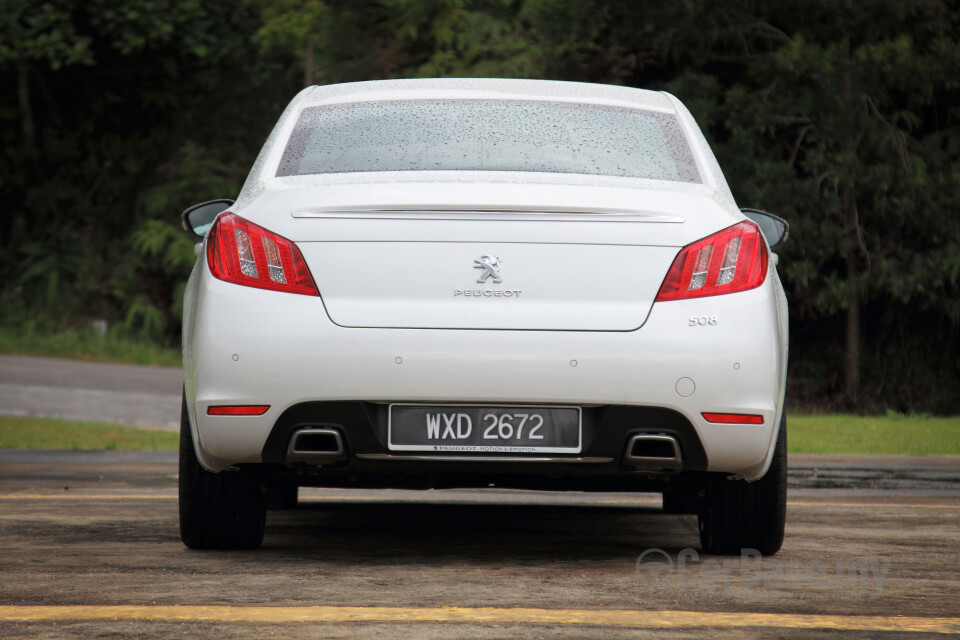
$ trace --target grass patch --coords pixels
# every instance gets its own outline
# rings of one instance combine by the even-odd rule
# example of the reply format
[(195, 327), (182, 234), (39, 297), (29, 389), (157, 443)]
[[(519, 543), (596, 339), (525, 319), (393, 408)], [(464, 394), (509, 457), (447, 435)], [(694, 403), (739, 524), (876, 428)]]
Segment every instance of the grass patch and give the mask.
[(146, 430), (115, 424), (73, 422), (56, 419), (0, 416), (0, 449), (47, 449), (70, 450), (177, 450), (179, 442), (179, 434), (174, 432)]
[(124, 336), (117, 331), (112, 330), (103, 336), (90, 329), (72, 329), (53, 333), (36, 331), (29, 327), (25, 328), (0, 327), (0, 353), (19, 355), (53, 357), (82, 360), (178, 367), (182, 366), (180, 350)]
[(788, 415), (788, 448), (790, 453), (831, 454), (916, 455), (960, 455), (960, 417), (939, 418), (890, 414), (885, 416), (867, 417), (842, 414), (822, 415)]
[[(932, 455), (960, 454), (960, 417), (942, 418), (891, 415), (876, 417), (866, 417), (838, 414), (824, 415), (788, 415), (790, 453), (829, 454)], [(53, 419), (0, 416), (0, 449), (121, 450), (177, 450), (179, 436), (176, 432), (147, 430), (113, 424), (75, 422)]]

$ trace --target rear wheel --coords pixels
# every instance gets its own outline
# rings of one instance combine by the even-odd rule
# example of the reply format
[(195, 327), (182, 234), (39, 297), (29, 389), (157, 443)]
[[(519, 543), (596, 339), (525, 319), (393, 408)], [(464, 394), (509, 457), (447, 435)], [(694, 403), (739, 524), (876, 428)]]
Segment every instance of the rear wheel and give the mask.
[(229, 471), (212, 473), (203, 468), (197, 460), (184, 396), (182, 407), (179, 459), (179, 507), (181, 540), (191, 549), (250, 549), (260, 546), (264, 534), (266, 509), (259, 475), (251, 470)]
[(772, 555), (781, 548), (784, 535), (786, 508), (787, 455), (786, 446), (786, 419), (784, 414), (781, 420), (772, 463), (764, 477), (754, 482), (716, 478), (707, 482), (699, 511), (699, 527), (701, 544), (704, 552), (716, 554), (740, 554), (742, 549), (753, 549), (764, 555)]

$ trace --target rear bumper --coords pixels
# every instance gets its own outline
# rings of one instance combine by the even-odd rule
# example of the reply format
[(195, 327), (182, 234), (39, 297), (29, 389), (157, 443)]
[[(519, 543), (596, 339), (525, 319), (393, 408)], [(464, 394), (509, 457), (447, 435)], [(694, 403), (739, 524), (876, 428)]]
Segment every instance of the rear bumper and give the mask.
[[(568, 475), (612, 475), (671, 472), (666, 466), (646, 464), (625, 455), (625, 443), (639, 434), (657, 434), (678, 444), (683, 471), (705, 471), (708, 465), (706, 455), (694, 428), (681, 414), (667, 409), (624, 406), (598, 406), (584, 408), (581, 414), (583, 451), (575, 454), (526, 454), (519, 457), (493, 453), (455, 454), (391, 451), (388, 446), (388, 405), (379, 403), (354, 402), (308, 402), (290, 407), (278, 418), (263, 447), (261, 462), (309, 470), (314, 477), (325, 476), (332, 482), (331, 478), (363, 472), (399, 473), (420, 475), (441, 472), (454, 475), (484, 475), (494, 482), (499, 474), (558, 474), (557, 468), (566, 468)], [(290, 455), (295, 435), (303, 433), (324, 433), (336, 437), (324, 442), (318, 442), (318, 456), (312, 460), (303, 453)]]
[[(300, 483), (318, 486), (417, 488), (483, 487), (490, 486), (544, 489), (624, 489), (650, 485), (650, 481), (676, 482), (672, 472), (663, 472), (648, 465), (636, 465), (624, 456), (624, 443), (637, 433), (665, 434), (676, 441), (683, 454), (685, 472), (704, 471), (707, 465), (706, 456), (691, 425), (678, 413), (662, 409), (617, 406), (586, 408), (583, 413), (584, 451), (578, 454), (551, 455), (532, 454), (517, 458), (495, 454), (443, 455), (389, 451), (387, 447), (387, 405), (362, 402), (315, 402), (292, 406), (280, 416), (263, 448), (262, 462), (300, 472)], [(312, 459), (301, 453), (291, 456), (293, 438), (300, 433), (337, 434), (327, 442), (339, 451)]]
[[(655, 304), (642, 329), (628, 332), (378, 329), (344, 328), (331, 323), (319, 298), (250, 289), (217, 281), (201, 268), (188, 293), (190, 316), (185, 338), (185, 377), (189, 411), (200, 463), (214, 471), (238, 464), (276, 461), (272, 452), (288, 445), (273, 442), (293, 411), (320, 403), (347, 403), (376, 408), (394, 402), (555, 404), (643, 411), (679, 416), (690, 428), (685, 441), (700, 444), (704, 470), (732, 473), (752, 480), (763, 475), (769, 462), (782, 403), (786, 352), (785, 325), (779, 321), (774, 277), (756, 290), (706, 299)], [(343, 424), (344, 436), (353, 464), (364, 460), (353, 454), (388, 454), (379, 433), (380, 423), (373, 419), (361, 428)], [(268, 404), (271, 408), (261, 416), (208, 416), (207, 407), (220, 404)], [(746, 413), (764, 416), (762, 425), (711, 424), (702, 419), (701, 412)], [(598, 457), (619, 457), (630, 425), (617, 427), (618, 444)], [(716, 325), (690, 326), (690, 316), (718, 316)], [(585, 432), (583, 456), (594, 456)], [(595, 435), (594, 444), (603, 442), (601, 428)], [(384, 459), (379, 464), (413, 464)], [(632, 431), (651, 429), (644, 421)]]

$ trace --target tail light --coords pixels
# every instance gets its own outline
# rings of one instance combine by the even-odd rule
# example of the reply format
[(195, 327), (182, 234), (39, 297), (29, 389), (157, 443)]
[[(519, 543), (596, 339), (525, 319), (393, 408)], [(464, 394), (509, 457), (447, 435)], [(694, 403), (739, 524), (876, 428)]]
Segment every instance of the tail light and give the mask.
[(678, 254), (660, 288), (656, 301), (665, 301), (695, 298), (739, 292), (758, 287), (765, 281), (768, 265), (768, 253), (756, 223), (744, 221), (685, 247)]
[(209, 231), (207, 245), (207, 260), (211, 273), (221, 280), (247, 286), (297, 294), (319, 296), (318, 291), (301, 253), (292, 242), (232, 213), (224, 213), (219, 216)]
[(702, 413), (703, 418), (708, 422), (713, 423), (736, 424), (759, 425), (763, 424), (763, 415), (745, 414), (717, 413)]
[(208, 406), (207, 415), (224, 416), (259, 416), (264, 414), (270, 407), (270, 405), (214, 405)]

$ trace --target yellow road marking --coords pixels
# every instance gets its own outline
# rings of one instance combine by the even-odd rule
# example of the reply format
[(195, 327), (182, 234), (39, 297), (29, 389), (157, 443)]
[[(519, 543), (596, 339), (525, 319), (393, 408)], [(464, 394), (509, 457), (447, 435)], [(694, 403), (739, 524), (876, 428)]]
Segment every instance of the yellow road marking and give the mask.
[[(8, 500), (176, 500), (178, 495), (172, 494), (103, 494), (71, 493), (67, 491), (61, 493), (24, 493), (0, 494), (0, 501)], [(960, 509), (960, 504), (953, 505), (943, 504), (864, 503), (788, 501), (788, 507), (823, 507), (891, 509), (919, 509), (952, 510)], [(364, 502), (378, 503), (393, 502), (412, 502), (407, 500), (374, 496), (362, 496), (348, 497), (339, 496), (306, 496), (301, 499), (301, 503), (306, 504), (313, 502), (341, 502), (346, 504)], [(529, 504), (524, 502), (496, 501), (478, 501), (464, 500), (452, 497), (448, 499), (412, 500), (415, 504), (483, 504), (509, 506), (513, 504)], [(637, 506), (660, 505), (660, 500), (605, 500), (601, 499), (589, 503), (595, 505), (624, 506)], [(542, 503), (546, 506), (563, 506), (563, 503)]]
[(71, 493), (67, 491), (62, 493), (52, 494), (0, 494), (0, 500), (168, 500), (177, 499), (177, 495), (133, 494), (89, 494)]
[(855, 508), (886, 508), (909, 509), (960, 509), (960, 504), (956, 505), (928, 504), (908, 504), (898, 503), (894, 504), (874, 503), (845, 503), (823, 502), (799, 502), (788, 501), (788, 507), (832, 507)]
[(844, 615), (823, 615), (678, 611), (661, 611), (443, 607), (437, 608), (307, 606), (297, 607), (243, 606), (92, 606), (0, 606), (0, 621), (9, 622), (89, 621), (94, 620), (197, 621), (283, 623), (306, 622), (431, 622), (555, 624), (646, 627), (714, 627), (741, 628), (745, 627), (942, 633), (960, 633), (960, 618)]

